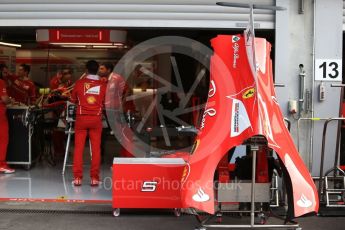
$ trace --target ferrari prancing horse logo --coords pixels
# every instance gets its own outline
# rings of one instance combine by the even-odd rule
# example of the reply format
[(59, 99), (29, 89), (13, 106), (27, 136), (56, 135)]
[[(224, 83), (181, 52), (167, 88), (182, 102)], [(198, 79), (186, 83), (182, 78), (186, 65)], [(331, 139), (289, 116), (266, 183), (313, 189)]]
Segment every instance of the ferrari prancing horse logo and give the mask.
[(86, 90), (88, 90), (90, 88), (90, 84), (86, 83), (84, 85)]
[(253, 97), (255, 92), (255, 88), (251, 88), (249, 89), (244, 92), (242, 97), (244, 98), (242, 99), (247, 99)]

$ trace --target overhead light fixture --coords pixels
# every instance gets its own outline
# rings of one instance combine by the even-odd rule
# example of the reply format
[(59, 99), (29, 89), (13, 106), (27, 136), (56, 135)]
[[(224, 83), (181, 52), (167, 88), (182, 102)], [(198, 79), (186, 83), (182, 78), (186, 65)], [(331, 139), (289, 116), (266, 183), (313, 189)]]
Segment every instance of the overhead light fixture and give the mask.
[(125, 43), (116, 42), (114, 43), (113, 44), (113, 45), (118, 46), (123, 46), (124, 44)]
[(14, 47), (21, 47), (21, 45), (20, 44), (10, 43), (4, 42), (0, 42), (0, 45)]
[(115, 45), (95, 45), (91, 48), (119, 48), (119, 46)]
[(54, 45), (65, 48), (126, 48), (128, 47), (123, 45), (125, 44), (121, 43), (51, 43), (49, 44)]
[(84, 45), (61, 45), (61, 47), (66, 48), (86, 48), (86, 46)]
[(70, 45), (72, 44), (64, 45), (60, 45), (59, 43), (59, 47), (66, 48), (92, 48), (90, 49), (95, 48), (93, 49), (98, 48), (124, 48), (123, 46), (111, 45)]

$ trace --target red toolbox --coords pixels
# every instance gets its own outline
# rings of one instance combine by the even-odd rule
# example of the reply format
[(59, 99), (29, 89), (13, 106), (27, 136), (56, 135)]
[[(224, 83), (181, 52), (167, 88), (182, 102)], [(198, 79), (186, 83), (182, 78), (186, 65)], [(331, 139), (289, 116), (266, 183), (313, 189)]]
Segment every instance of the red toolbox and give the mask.
[(112, 191), (112, 205), (114, 209), (114, 215), (118, 215), (115, 210), (119, 211), (120, 208), (174, 208), (176, 209), (181, 208), (181, 180), (184, 168), (186, 164), (184, 160), (180, 158), (114, 158), (113, 164)]

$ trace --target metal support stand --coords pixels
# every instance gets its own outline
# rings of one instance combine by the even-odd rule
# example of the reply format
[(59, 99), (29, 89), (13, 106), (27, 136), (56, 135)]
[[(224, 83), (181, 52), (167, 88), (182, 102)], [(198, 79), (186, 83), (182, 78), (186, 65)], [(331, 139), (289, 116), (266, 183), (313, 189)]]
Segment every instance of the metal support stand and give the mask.
[(279, 207), (279, 191), (278, 180), (278, 176), (276, 171), (273, 171), (273, 176), (270, 190), (271, 194), (271, 198), (272, 198), (271, 202), (270, 207)]
[(244, 143), (251, 146), (252, 156), (252, 169), (251, 192), (251, 211), (224, 211), (230, 213), (250, 213), (250, 224), (244, 225), (233, 225), (211, 224), (205, 224), (213, 219), (212, 218), (221, 216), (222, 212), (218, 212), (215, 216), (206, 217), (203, 221), (196, 212), (195, 214), (200, 222), (201, 227), (194, 229), (197, 230), (204, 230), (208, 228), (233, 228), (237, 229), (248, 228), (265, 228), (288, 229), (293, 229), (300, 230), (301, 228), (299, 224), (295, 224), (267, 225), (263, 223), (259, 224), (255, 224), (255, 214), (259, 213), (258, 214), (259, 218), (261, 211), (255, 211), (255, 194), (256, 190), (255, 189), (256, 185), (255, 180), (256, 182), (256, 164), (257, 154), (260, 145), (266, 145), (267, 143), (266, 139), (260, 136), (255, 136), (257, 137), (253, 137)]
[(75, 121), (71, 120), (67, 120), (68, 131), (64, 132), (69, 135), (68, 136), (66, 145), (64, 161), (63, 165), (62, 174), (63, 175), (64, 175), (67, 161), (68, 155), (70, 144), (71, 139), (71, 135), (74, 134), (73, 127), (73, 122)]
[(259, 149), (258, 145), (253, 145), (251, 146), (252, 154), (252, 174), (251, 191), (251, 227), (254, 227), (255, 221), (255, 187), (256, 169), (256, 164), (257, 152)]
[[(67, 125), (69, 126), (68, 131), (65, 131), (66, 135), (67, 133), (68, 135), (66, 146), (64, 161), (63, 165), (62, 174), (63, 175), (64, 175), (66, 166), (67, 166), (67, 162), (69, 150), (71, 142), (71, 137), (75, 132), (73, 130), (73, 126), (74, 120), (69, 120), (71, 121), (67, 121)], [(89, 140), (90, 155), (92, 161), (92, 144), (90, 139)]]

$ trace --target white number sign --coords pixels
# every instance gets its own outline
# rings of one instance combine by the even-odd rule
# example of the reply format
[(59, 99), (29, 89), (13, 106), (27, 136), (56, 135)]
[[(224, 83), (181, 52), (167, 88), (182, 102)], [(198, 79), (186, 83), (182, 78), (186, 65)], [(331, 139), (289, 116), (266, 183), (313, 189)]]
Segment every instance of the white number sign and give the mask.
[(318, 81), (342, 81), (342, 60), (340, 59), (316, 59), (315, 62), (315, 80)]

